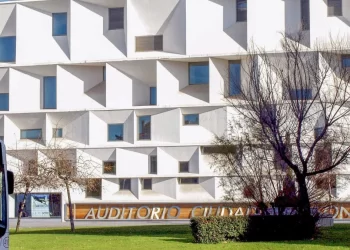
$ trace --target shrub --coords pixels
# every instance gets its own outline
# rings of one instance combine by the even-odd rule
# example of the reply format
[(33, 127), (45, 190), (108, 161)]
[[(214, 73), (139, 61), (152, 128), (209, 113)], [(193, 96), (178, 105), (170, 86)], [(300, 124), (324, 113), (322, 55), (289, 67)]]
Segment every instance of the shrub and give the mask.
[(245, 234), (244, 239), (250, 241), (267, 241), (290, 240), (299, 240), (310, 239), (315, 235), (316, 231), (316, 225), (317, 219), (311, 215), (309, 216), (293, 215), (291, 216), (251, 216), (249, 219), (249, 225)]
[(247, 229), (248, 221), (247, 217), (227, 217), (211, 216), (209, 217), (196, 217), (192, 218), (190, 224), (194, 238), (197, 243), (217, 243), (230, 240), (230, 241), (234, 241), (241, 240)]
[(196, 217), (191, 219), (191, 224), (190, 224), (195, 241), (199, 243), (217, 243), (225, 241), (268, 241), (291, 240), (301, 240), (313, 238), (317, 232), (317, 217), (296, 215), (268, 216), (259, 216), (239, 217), (221, 217), (217, 216), (203, 217)]

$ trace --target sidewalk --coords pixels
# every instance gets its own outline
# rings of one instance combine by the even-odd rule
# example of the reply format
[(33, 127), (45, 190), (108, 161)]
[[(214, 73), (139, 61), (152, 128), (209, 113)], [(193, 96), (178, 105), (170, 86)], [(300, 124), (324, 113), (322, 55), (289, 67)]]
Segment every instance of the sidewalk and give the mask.
[[(153, 225), (189, 225), (189, 221), (180, 220), (168, 221), (162, 221), (154, 220), (140, 221), (132, 220), (128, 221), (122, 220), (124, 221), (75, 221), (75, 227), (103, 227), (126, 226), (130, 226)], [(62, 222), (61, 219), (50, 219), (52, 218), (44, 219), (35, 219), (23, 218), (21, 221), (21, 228), (54, 228), (69, 227), (69, 222)], [(17, 219), (10, 219), (10, 228), (16, 228)]]

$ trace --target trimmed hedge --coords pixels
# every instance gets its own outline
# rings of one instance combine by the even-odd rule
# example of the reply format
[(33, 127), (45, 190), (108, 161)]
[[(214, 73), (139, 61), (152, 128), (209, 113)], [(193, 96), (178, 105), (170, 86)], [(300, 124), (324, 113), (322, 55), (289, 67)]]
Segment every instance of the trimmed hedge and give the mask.
[(293, 216), (252, 216), (246, 217), (242, 216), (238, 217), (222, 217), (218, 216), (202, 217), (196, 217), (191, 219), (191, 224), (190, 224), (194, 238), (196, 243), (217, 243), (225, 241), (270, 241), (293, 240), (300, 240), (309, 239), (315, 236), (317, 228), (317, 217), (309, 216), (291, 215)]
[(190, 226), (192, 230), (192, 235), (194, 236), (196, 243), (217, 243), (230, 240), (231, 241), (239, 241), (247, 230), (248, 222), (247, 217), (228, 217), (210, 216), (208, 217), (195, 217), (191, 219)]

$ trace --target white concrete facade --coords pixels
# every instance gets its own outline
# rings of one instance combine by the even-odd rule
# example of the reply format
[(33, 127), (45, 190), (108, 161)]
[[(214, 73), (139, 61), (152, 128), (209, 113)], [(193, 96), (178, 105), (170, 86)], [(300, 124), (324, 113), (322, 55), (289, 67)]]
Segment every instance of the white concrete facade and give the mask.
[[(228, 80), (228, 65), (231, 60), (244, 60), (250, 40), (269, 50), (279, 49), (279, 32), (299, 31), (300, 27), (301, 0), (247, 0), (247, 21), (236, 21), (236, 0), (25, 0), (0, 2), (0, 37), (16, 37), (16, 57), (14, 62), (0, 62), (0, 93), (7, 93), (9, 97), (8, 111), (0, 111), (0, 133), (3, 137), (8, 150), (39, 148), (43, 151), (53, 137), (53, 128), (62, 128), (62, 144), (74, 146), (76, 152), (92, 159), (99, 167), (95, 177), (102, 179), (101, 197), (87, 197), (84, 191), (74, 190), (73, 201), (91, 203), (133, 203), (222, 202), (224, 192), (219, 186), (220, 177), (211, 169), (208, 157), (202, 154), (201, 147), (210, 145), (215, 135), (225, 135), (231, 115), (223, 96)], [(327, 0), (310, 0), (310, 30), (306, 32), (310, 43), (339, 33), (350, 35), (350, 7), (347, 0), (343, 0), (343, 17), (327, 17)], [(206, 62), (209, 66), (209, 80), (207, 84), (189, 84), (189, 65), (194, 62)], [(162, 51), (136, 52), (136, 37), (162, 35)], [(44, 108), (44, 80), (46, 76), (56, 77), (56, 109)], [(67, 13), (67, 33), (62, 36), (53, 36), (53, 13)], [(124, 29), (109, 29), (109, 11), (113, 8), (124, 8)], [(139, 120), (141, 116), (151, 116), (150, 140), (139, 140)], [(108, 124), (123, 124), (123, 141), (108, 141)], [(42, 141), (21, 138), (21, 130), (41, 129)], [(198, 114), (200, 124), (188, 126), (183, 121), (185, 114)], [(102, 167), (105, 161), (116, 163), (116, 174), (103, 174)], [(119, 179), (130, 178), (131, 190), (120, 190)], [(157, 156), (157, 173), (150, 173), (150, 156)], [(156, 105), (150, 105), (150, 87), (157, 87)], [(152, 178), (152, 190), (143, 190), (141, 181), (146, 178)], [(179, 162), (189, 162), (189, 173), (179, 173)], [(181, 184), (181, 179), (187, 177), (198, 178), (198, 184)]]

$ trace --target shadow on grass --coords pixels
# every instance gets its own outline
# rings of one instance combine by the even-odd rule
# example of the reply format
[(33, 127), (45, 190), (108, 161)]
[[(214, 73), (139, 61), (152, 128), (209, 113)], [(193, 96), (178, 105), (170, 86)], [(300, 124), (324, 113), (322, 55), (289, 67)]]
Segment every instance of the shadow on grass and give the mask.
[[(183, 243), (194, 243), (194, 242), (189, 225), (152, 225), (150, 226), (133, 226), (111, 227), (89, 227), (77, 228), (75, 233), (71, 233), (69, 229), (24, 229), (18, 233), (13, 233), (13, 235), (58, 235), (81, 235), (110, 236), (129, 236), (133, 237), (137, 236), (146, 237), (156, 237), (163, 241)], [(346, 225), (336, 225), (331, 228), (322, 228), (319, 238), (313, 240), (295, 241), (271, 242), (266, 242), (266, 244), (273, 245), (285, 244), (292, 245), (300, 245), (300, 249), (307, 245), (314, 245), (316, 250), (318, 246), (324, 246), (343, 247), (350, 250), (350, 225)], [(250, 242), (249, 244), (254, 244), (254, 242)], [(242, 242), (238, 244), (246, 244)]]

